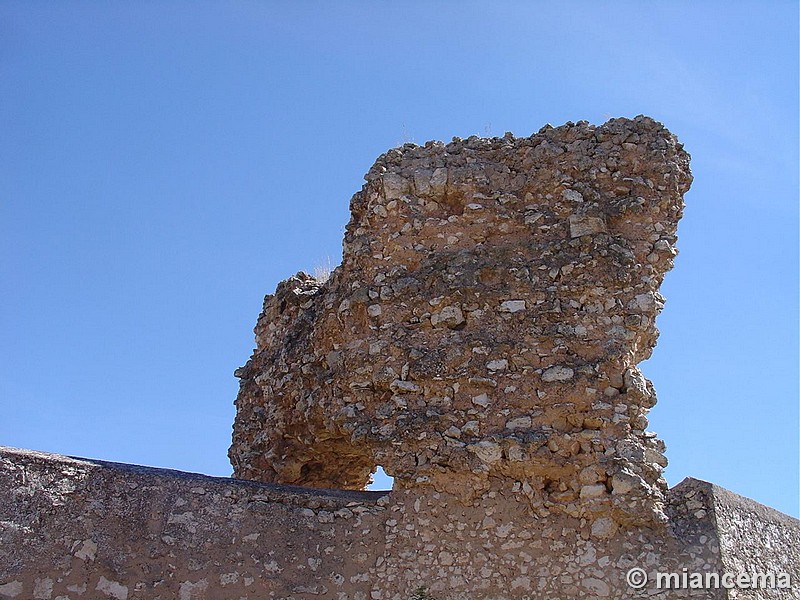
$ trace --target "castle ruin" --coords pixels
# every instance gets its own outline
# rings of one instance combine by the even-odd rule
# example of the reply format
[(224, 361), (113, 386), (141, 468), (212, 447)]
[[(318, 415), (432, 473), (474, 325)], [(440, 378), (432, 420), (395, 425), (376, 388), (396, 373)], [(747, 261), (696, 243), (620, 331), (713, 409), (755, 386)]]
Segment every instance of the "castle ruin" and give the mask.
[[(544, 128), (532, 137), (471, 138), (394, 148), (379, 158), (352, 199), (341, 264), (325, 282), (299, 272), (267, 296), (255, 329), (257, 349), (237, 374), (241, 382), (230, 455), (235, 480), (5, 449), (0, 454), (0, 598), (71, 599), (329, 598), (339, 600), (613, 598), (800, 598), (800, 525), (797, 520), (705, 482), (689, 479), (669, 491), (663, 476), (665, 445), (647, 429), (647, 411), (657, 402), (653, 387), (636, 366), (653, 352), (658, 333), (654, 322), (664, 303), (658, 289), (676, 254), (676, 230), (691, 181), (688, 153), (670, 132), (647, 116), (592, 125), (582, 122)], [(658, 573), (755, 573), (785, 574), (769, 588), (688, 586), (657, 587)], [(395, 479), (392, 492), (363, 492), (378, 464)]]

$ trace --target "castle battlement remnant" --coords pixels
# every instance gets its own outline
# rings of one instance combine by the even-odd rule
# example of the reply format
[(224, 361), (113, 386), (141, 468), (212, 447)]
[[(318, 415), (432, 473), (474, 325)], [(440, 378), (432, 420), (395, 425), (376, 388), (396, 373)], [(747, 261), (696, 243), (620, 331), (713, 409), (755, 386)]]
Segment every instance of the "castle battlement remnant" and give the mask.
[[(394, 148), (379, 158), (352, 199), (341, 264), (324, 280), (299, 272), (266, 297), (255, 330), (257, 347), (246, 365), (235, 371), (240, 383), (230, 456), (235, 480), (0, 448), (0, 597), (21, 600), (145, 599), (522, 600), (601, 598), (791, 599), (800, 597), (800, 522), (706, 482), (689, 479), (669, 490), (663, 477), (665, 445), (646, 427), (656, 391), (636, 366), (651, 355), (658, 333), (654, 322), (665, 301), (658, 290), (676, 255), (676, 230), (691, 181), (688, 153), (660, 123), (643, 116), (595, 125), (582, 122), (544, 128), (530, 137), (467, 138)], [(395, 479), (391, 492), (363, 491), (378, 465)], [(725, 574), (762, 583), (760, 588), (726, 586)]]
[(239, 478), (331, 488), (363, 489), (376, 465), (381, 464), (399, 488), (426, 486), (470, 499), (490, 489), (492, 480), (521, 482), (514, 494), (541, 517), (557, 512), (601, 522), (609, 533), (620, 523), (653, 523), (664, 518), (663, 444), (646, 430), (646, 414), (656, 401), (652, 386), (635, 366), (650, 355), (657, 337), (655, 319), (664, 303), (657, 290), (675, 255), (676, 228), (691, 180), (688, 155), (674, 136), (651, 118), (615, 119), (598, 128), (585, 122), (545, 128), (529, 138), (473, 138), (394, 149), (381, 156), (366, 176), (367, 184), (352, 198), (342, 264), (325, 283), (301, 273), (280, 284), (274, 296), (268, 296), (256, 328), (257, 351), (238, 373), (242, 380), (230, 457)]

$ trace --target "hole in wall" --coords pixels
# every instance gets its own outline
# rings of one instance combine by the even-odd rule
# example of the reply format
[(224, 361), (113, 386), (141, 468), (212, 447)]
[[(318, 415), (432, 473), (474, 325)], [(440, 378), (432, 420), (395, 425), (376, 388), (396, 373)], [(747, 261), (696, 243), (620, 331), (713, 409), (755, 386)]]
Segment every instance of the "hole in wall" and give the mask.
[(366, 489), (370, 491), (390, 491), (393, 487), (394, 478), (386, 474), (382, 466), (378, 465), (376, 471), (372, 476), (372, 480), (370, 484), (368, 484)]

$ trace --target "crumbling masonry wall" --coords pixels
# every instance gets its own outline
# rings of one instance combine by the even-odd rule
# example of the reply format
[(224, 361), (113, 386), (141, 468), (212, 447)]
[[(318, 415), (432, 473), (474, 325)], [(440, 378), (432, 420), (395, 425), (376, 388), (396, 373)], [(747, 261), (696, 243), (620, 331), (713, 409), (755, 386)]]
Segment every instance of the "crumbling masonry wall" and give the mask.
[[(265, 599), (406, 600), (541, 600), (555, 598), (616, 598), (792, 599), (800, 596), (800, 522), (710, 484), (688, 479), (669, 491), (662, 476), (664, 446), (647, 428), (646, 412), (656, 402), (653, 388), (636, 367), (654, 349), (662, 277), (673, 265), (676, 227), (690, 181), (689, 158), (672, 134), (650, 118), (640, 117), (593, 126), (585, 122), (545, 128), (529, 138), (456, 139), (450, 144), (405, 145), (380, 157), (353, 198), (342, 263), (326, 282), (299, 272), (266, 298), (256, 326), (257, 349), (237, 375), (241, 381), (230, 456), (237, 480), (0, 448), (0, 598), (47, 600), (261, 600)], [(656, 589), (656, 573), (770, 573), (784, 575), (769, 589)], [(377, 464), (396, 479), (392, 492), (362, 492)], [(626, 576), (635, 567), (649, 577), (641, 588), (631, 586)]]
[[(800, 525), (797, 520), (704, 482), (688, 479), (666, 494), (667, 525), (658, 528), (627, 527), (604, 539), (593, 537), (586, 522), (564, 515), (536, 518), (517, 500), (511, 481), (468, 503), (425, 487), (387, 493), (323, 490), (250, 482), (0, 448), (0, 598), (19, 600), (263, 600), (268, 599), (407, 600), (422, 586), (437, 600), (535, 600), (580, 598), (649, 599), (657, 591), (652, 583), (637, 591), (626, 584), (626, 573), (635, 566), (644, 569), (653, 583), (656, 572), (787, 572), (795, 583), (800, 577)], [(759, 590), (687, 589), (662, 590), (657, 598), (754, 599), (797, 599), (797, 587)]]
[(646, 413), (655, 402), (654, 390), (635, 365), (649, 356), (658, 336), (654, 321), (664, 302), (657, 289), (673, 263), (675, 232), (691, 180), (688, 153), (662, 125), (646, 117), (612, 120), (598, 128), (585, 122), (545, 128), (531, 137), (476, 138), (393, 149), (379, 158), (366, 176), (366, 186), (352, 198), (342, 264), (324, 284), (302, 273), (280, 284), (275, 294), (266, 298), (256, 329), (257, 350), (237, 375), (242, 379), (230, 456), (238, 478), (329, 488), (362, 489), (379, 463), (401, 489), (420, 485), (466, 497), (486, 491), (493, 476), (523, 482), (518, 496), (543, 517), (555, 512), (602, 522), (610, 530), (622, 523), (652, 524), (664, 519), (663, 444), (647, 431)]

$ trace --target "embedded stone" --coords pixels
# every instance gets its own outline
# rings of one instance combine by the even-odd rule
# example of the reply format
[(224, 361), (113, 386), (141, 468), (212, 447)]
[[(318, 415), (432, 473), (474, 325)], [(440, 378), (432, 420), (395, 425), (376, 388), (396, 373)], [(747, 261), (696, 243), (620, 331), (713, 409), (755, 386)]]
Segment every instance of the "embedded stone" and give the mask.
[(417, 384), (411, 381), (394, 380), (390, 385), (390, 389), (395, 392), (405, 392), (418, 393), (421, 391), (421, 387)]
[(484, 393), (479, 395), (472, 398), (472, 403), (476, 405), (484, 408), (488, 406), (490, 402), (490, 397)]
[(462, 310), (457, 306), (446, 306), (438, 312), (433, 313), (431, 316), (431, 324), (435, 327), (445, 326), (452, 329), (457, 327), (465, 322)]
[(505, 359), (496, 359), (498, 360), (493, 360), (489, 362), (486, 366), (488, 370), (493, 371), (504, 370), (508, 368), (508, 361)]
[(531, 427), (532, 421), (531, 416), (525, 416), (519, 417), (509, 420), (506, 424), (506, 428), (511, 430), (520, 429), (527, 429)]
[(499, 308), (500, 312), (511, 313), (515, 313), (521, 311), (526, 310), (526, 300), (506, 300), (501, 302)]
[(570, 380), (574, 377), (574, 372), (571, 368), (559, 365), (546, 369), (542, 374), (542, 380), (546, 382), (561, 382)]
[(590, 485), (585, 485), (581, 487), (580, 492), (580, 499), (591, 499), (598, 498), (604, 496), (607, 492), (605, 485), (601, 484), (594, 484)]
[(502, 449), (499, 444), (486, 440), (484, 440), (475, 444), (468, 445), (467, 449), (472, 452), (482, 461), (486, 463), (493, 464), (499, 461), (502, 457)]
[(602, 517), (597, 519), (592, 523), (591, 530), (591, 535), (596, 538), (603, 539), (607, 539), (614, 536), (618, 529), (618, 526), (612, 518), (608, 517)]
[(569, 218), (570, 236), (573, 238), (581, 237), (587, 235), (594, 235), (600, 233), (607, 233), (606, 223), (602, 218), (584, 215), (571, 215)]

